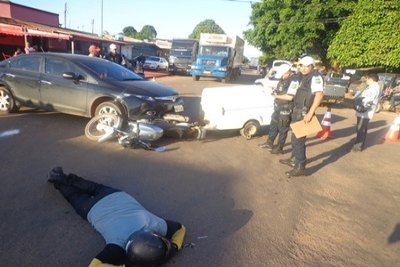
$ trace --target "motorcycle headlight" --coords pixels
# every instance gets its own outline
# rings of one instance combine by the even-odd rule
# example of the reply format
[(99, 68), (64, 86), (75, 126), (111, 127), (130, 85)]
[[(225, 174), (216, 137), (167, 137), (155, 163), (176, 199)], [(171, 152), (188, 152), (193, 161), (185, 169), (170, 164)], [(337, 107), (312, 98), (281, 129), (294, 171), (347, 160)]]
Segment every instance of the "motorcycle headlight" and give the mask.
[(153, 97), (140, 95), (135, 95), (136, 97), (142, 100), (148, 101), (150, 102), (154, 102), (156, 101)]

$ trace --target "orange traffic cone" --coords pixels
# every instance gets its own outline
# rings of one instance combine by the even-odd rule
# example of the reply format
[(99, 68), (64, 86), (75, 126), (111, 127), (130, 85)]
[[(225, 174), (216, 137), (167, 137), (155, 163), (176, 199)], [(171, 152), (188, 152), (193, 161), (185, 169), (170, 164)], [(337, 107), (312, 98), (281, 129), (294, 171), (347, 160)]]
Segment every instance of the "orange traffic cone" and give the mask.
[(389, 130), (385, 136), (385, 141), (392, 141), (397, 142), (399, 138), (400, 120), (400, 116), (398, 116), (394, 121), (390, 127)]
[(331, 109), (332, 108), (328, 107), (327, 111), (324, 116), (321, 122), (322, 130), (319, 132), (318, 132), (316, 136), (322, 139), (326, 139), (331, 137)]

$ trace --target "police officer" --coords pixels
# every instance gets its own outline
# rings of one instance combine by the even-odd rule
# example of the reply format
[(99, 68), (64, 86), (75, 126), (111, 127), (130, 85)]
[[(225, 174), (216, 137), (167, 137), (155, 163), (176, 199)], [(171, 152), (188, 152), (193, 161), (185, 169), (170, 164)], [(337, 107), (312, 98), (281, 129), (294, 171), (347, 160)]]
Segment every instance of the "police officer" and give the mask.
[[(271, 117), (270, 130), (269, 128), (268, 138), (266, 142), (260, 145), (260, 147), (270, 150), (272, 154), (283, 154), (283, 147), (286, 141), (290, 123), (290, 118), (293, 106), (292, 101), (293, 97), (296, 93), (299, 83), (300, 75), (296, 75), (290, 70), (291, 66), (287, 64), (282, 64), (278, 69), (275, 77), (280, 77), (280, 80), (274, 93), (276, 98), (274, 104), (274, 111)], [(279, 140), (277, 145), (273, 146), (275, 140), (279, 133)]]
[[(302, 75), (301, 81), (293, 100), (294, 107), (293, 108), (293, 112), (291, 117), (293, 122), (304, 120), (305, 123), (309, 123), (314, 115), (323, 98), (323, 79), (319, 72), (314, 67), (315, 63), (313, 58), (309, 56), (306, 56), (300, 59), (300, 72)], [(286, 172), (287, 177), (300, 176), (305, 175), (306, 157), (306, 137), (297, 138), (293, 133), (291, 140), (292, 146), (292, 158), (279, 161), (294, 168), (290, 171)]]

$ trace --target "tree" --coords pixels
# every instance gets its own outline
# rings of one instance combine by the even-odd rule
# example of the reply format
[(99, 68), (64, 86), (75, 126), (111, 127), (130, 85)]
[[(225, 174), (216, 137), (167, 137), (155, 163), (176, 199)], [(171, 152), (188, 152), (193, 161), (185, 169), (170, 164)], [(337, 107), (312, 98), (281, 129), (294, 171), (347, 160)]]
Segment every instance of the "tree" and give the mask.
[(124, 35), (128, 37), (134, 37), (137, 32), (135, 28), (132, 26), (126, 26), (128, 27), (124, 27), (123, 30), (122, 29)]
[(396, 68), (400, 68), (400, 29), (399, 25), (400, 17), (400, 4), (399, 0), (377, 0), (373, 1), (365, 0), (360, 0), (353, 14), (344, 21), (342, 27), (335, 37), (328, 51), (328, 57), (345, 67), (352, 66), (360, 67), (375, 66), (383, 66)]
[(282, 58), (292, 60), (296, 59), (304, 53), (315, 56), (321, 60), (324, 65), (328, 65), (326, 54), (329, 46), (333, 38), (340, 27), (339, 25), (341, 18), (348, 16), (352, 11), (357, 0), (349, 0), (345, 1), (337, 0), (271, 0), (258, 3), (252, 4), (252, 13), (249, 24), (254, 28), (244, 32), (244, 38), (252, 45), (258, 48), (265, 54), (265, 58)]
[(199, 39), (200, 37), (200, 33), (210, 33), (223, 34), (225, 33), (221, 27), (214, 22), (216, 21), (209, 19), (207, 19), (197, 24), (193, 31), (189, 36), (189, 38), (194, 39)]
[(157, 33), (154, 27), (150, 25), (144, 25), (142, 29), (137, 37), (141, 37), (137, 39), (140, 39), (145, 40), (145, 39), (149, 40), (153, 40), (156, 39)]

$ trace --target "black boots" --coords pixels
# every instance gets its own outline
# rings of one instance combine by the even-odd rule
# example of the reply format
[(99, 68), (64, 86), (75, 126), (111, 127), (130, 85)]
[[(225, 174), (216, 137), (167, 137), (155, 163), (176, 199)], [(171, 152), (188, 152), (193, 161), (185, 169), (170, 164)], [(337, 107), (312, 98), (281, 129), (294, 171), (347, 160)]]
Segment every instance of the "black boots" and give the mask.
[(283, 164), (287, 165), (291, 167), (295, 167), (295, 159), (296, 158), (292, 157), (288, 159), (280, 159), (279, 162)]
[(294, 168), (291, 170), (286, 172), (286, 174), (289, 178), (292, 177), (302, 176), (306, 175), (305, 163), (296, 163), (294, 157), (290, 157), (292, 158), (279, 160), (280, 163), (287, 165)]
[(268, 140), (264, 143), (258, 145), (259, 147), (264, 148), (268, 150), (272, 150), (273, 148), (273, 139), (272, 141), (269, 137)]
[(295, 164), (294, 168), (290, 171), (286, 172), (286, 174), (289, 178), (291, 177), (304, 176), (306, 173), (305, 164), (303, 163), (295, 163)]
[(270, 152), (272, 154), (284, 154), (283, 150), (283, 146), (279, 145), (275, 146), (273, 148)]

